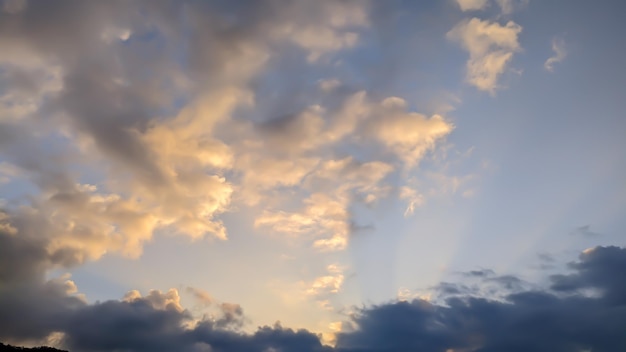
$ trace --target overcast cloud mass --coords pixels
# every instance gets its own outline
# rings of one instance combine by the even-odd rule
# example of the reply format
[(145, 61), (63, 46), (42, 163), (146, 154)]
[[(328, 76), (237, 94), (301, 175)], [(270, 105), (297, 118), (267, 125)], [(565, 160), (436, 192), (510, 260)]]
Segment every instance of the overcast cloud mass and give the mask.
[(0, 342), (26, 346), (49, 345), (73, 351), (394, 351), (481, 352), (500, 351), (601, 352), (626, 351), (626, 165), (624, 72), (623, 5), (620, 1), (451, 0), (441, 1), (69, 1), (0, 0)]

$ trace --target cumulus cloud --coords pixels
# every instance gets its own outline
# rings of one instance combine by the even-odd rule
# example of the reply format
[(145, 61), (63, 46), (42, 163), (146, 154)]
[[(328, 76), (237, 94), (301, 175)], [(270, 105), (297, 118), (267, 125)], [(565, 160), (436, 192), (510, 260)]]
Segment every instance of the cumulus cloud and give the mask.
[[(256, 226), (281, 233), (313, 234), (312, 246), (325, 250), (346, 249), (353, 220), (350, 209), (357, 202), (372, 206), (395, 191), (388, 177), (399, 170), (413, 170), (454, 128), (444, 116), (419, 114), (401, 97), (380, 97), (363, 89), (349, 89), (337, 78), (322, 78), (312, 94), (304, 83), (294, 85), (293, 95), (308, 93), (307, 98), (290, 105), (288, 97), (276, 99), (265, 95), (277, 77), (330, 64), (335, 54), (359, 46), (362, 32), (373, 25), (368, 3), (348, 1), (312, 5), (298, 2), (260, 2), (244, 8), (224, 3), (64, 3), (52, 4), (11, 0), (3, 3), (0, 31), (0, 45), (5, 48), (0, 55), (0, 184), (25, 181), (37, 190), (16, 200), (50, 238), (49, 246), (73, 252), (77, 261), (95, 260), (112, 251), (136, 258), (157, 230), (198, 239), (207, 237), (226, 240), (229, 232), (219, 216), (243, 206), (266, 206), (256, 217)], [(283, 208), (285, 196), (298, 200)]]
[(567, 56), (567, 52), (565, 42), (562, 38), (556, 37), (552, 39), (552, 46), (553, 56), (549, 57), (544, 64), (544, 68), (552, 73), (554, 70), (554, 66), (559, 63), (563, 61)]
[(523, 28), (514, 22), (510, 21), (503, 25), (487, 20), (474, 18), (460, 22), (447, 34), (448, 39), (458, 43), (469, 53), (469, 59), (466, 66), (466, 81), (479, 89), (494, 94), (499, 87), (498, 80), (505, 71), (514, 54), (522, 49), (518, 41), (518, 36)]
[[(307, 108), (304, 112), (263, 127), (281, 131), (281, 147), (293, 153), (306, 153), (310, 159), (294, 159), (287, 167), (304, 160), (309, 169), (303, 169), (294, 174), (297, 180), (289, 185), (300, 183), (299, 189), (305, 191), (306, 196), (300, 209), (296, 211), (267, 209), (254, 221), (257, 227), (271, 229), (275, 232), (294, 235), (301, 234), (317, 237), (326, 237), (314, 241), (314, 247), (324, 250), (338, 250), (346, 248), (353, 220), (349, 210), (353, 203), (360, 202), (371, 205), (390, 194), (392, 186), (385, 183), (385, 178), (394, 172), (414, 169), (425, 156), (429, 152), (453, 130), (454, 126), (442, 116), (436, 115), (429, 117), (409, 110), (408, 103), (398, 96), (375, 101), (364, 92), (357, 92), (345, 98), (339, 108), (334, 111)], [(363, 147), (365, 143), (374, 145), (383, 152), (380, 160), (358, 161), (356, 157), (332, 158), (324, 157), (332, 146), (346, 146)], [(312, 141), (305, 137), (313, 135), (320, 136)], [(310, 155), (319, 155), (318, 159), (311, 159)], [(321, 114), (331, 115), (322, 119)], [(287, 176), (293, 174), (285, 170)]]
[(396, 97), (385, 98), (376, 108), (378, 118), (371, 122), (369, 126), (371, 133), (388, 148), (404, 161), (407, 167), (413, 167), (423, 157), (425, 153), (433, 148), (436, 141), (449, 134), (453, 128), (452, 124), (448, 122), (440, 115), (434, 115), (429, 117), (413, 112), (407, 112), (407, 102), (403, 99)]

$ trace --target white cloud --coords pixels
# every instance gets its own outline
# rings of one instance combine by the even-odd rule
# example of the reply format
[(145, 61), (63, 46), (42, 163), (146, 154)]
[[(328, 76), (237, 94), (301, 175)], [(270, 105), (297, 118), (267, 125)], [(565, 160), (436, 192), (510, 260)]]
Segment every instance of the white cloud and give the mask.
[(384, 100), (375, 108), (375, 118), (370, 121), (368, 128), (370, 133), (400, 158), (408, 169), (415, 166), (422, 159), (426, 152), (432, 149), (437, 141), (449, 134), (454, 127), (440, 115), (434, 115), (429, 118), (421, 114), (407, 111), (407, 102), (400, 98), (392, 97)]
[(456, 0), (457, 3), (462, 11), (464, 11), (482, 10), (489, 6), (489, 0)]
[(191, 294), (193, 298), (201, 304), (205, 306), (212, 305), (215, 301), (215, 299), (207, 292), (201, 289), (200, 289), (193, 287), (186, 287), (186, 291), (190, 294)]
[(565, 42), (563, 38), (556, 37), (552, 39), (552, 47), (553, 55), (546, 60), (544, 64), (544, 68), (552, 73), (554, 70), (554, 66), (558, 63), (562, 62), (567, 56), (567, 52)]
[[(255, 146), (254, 151), (244, 150), (238, 160), (255, 161), (241, 163), (241, 171), (244, 176), (244, 189), (252, 189), (260, 192), (245, 192), (253, 195), (251, 204), (257, 204), (269, 190), (283, 185), (295, 189), (290, 198), (293, 204), (293, 195), (303, 195), (301, 208), (282, 209), (273, 206), (265, 199), (265, 211), (255, 219), (255, 226), (277, 233), (313, 239), (313, 247), (324, 251), (346, 249), (352, 225), (351, 205), (356, 202), (372, 205), (391, 194), (393, 185), (385, 181), (386, 177), (396, 171), (399, 164), (406, 170), (414, 168), (425, 155), (434, 148), (436, 144), (452, 131), (453, 126), (440, 115), (429, 117), (408, 110), (408, 102), (398, 97), (391, 97), (378, 101), (373, 101), (362, 91), (347, 97), (336, 111), (329, 111), (321, 107), (307, 108), (302, 112), (270, 126), (270, 130), (262, 131), (263, 139), (250, 144)], [(351, 156), (338, 159), (328, 152), (340, 145), (351, 145), (357, 148), (374, 146), (385, 153), (373, 160), (362, 162)], [(261, 166), (259, 160), (268, 160), (269, 164)], [(413, 198), (412, 203), (417, 205), (417, 200)]]
[(312, 296), (318, 298), (324, 298), (331, 294), (336, 294), (341, 290), (344, 280), (343, 268), (336, 264), (332, 264), (327, 266), (326, 270), (327, 274), (316, 278), (310, 284), (306, 284), (305, 295)]
[(449, 39), (458, 43), (468, 52), (470, 56), (466, 66), (466, 81), (477, 88), (494, 94), (498, 86), (498, 79), (506, 69), (513, 57), (514, 53), (520, 51), (521, 47), (518, 41), (518, 36), (523, 28), (510, 20), (504, 25), (486, 20), (473, 18), (461, 22), (446, 34)]
[(404, 287), (402, 287), (398, 289), (397, 295), (397, 299), (400, 301), (405, 301), (409, 302), (417, 299), (420, 300), (427, 301), (431, 301), (432, 297), (432, 293), (430, 292), (416, 292)]
[(333, 196), (323, 193), (316, 193), (305, 199), (303, 208), (295, 212), (283, 211), (266, 211), (255, 219), (255, 227), (267, 227), (280, 234), (295, 236), (309, 235), (315, 238), (324, 237), (314, 241), (314, 247), (324, 250), (341, 250), (346, 248), (350, 229), (350, 215), (347, 209), (348, 205), (348, 198)]

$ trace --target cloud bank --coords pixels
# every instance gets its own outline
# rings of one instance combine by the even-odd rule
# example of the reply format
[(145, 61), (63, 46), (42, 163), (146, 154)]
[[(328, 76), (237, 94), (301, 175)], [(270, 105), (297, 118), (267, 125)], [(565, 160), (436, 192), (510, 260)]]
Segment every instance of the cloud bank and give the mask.
[[(215, 315), (196, 317), (182, 306), (176, 289), (167, 292), (151, 291), (145, 296), (136, 291), (129, 292), (123, 299), (88, 304), (77, 292), (77, 288), (69, 278), (46, 279), (45, 270), (70, 263), (65, 253), (47, 253), (45, 241), (21, 234), (18, 222), (5, 216), (0, 234), (0, 338), (6, 342), (42, 341), (52, 334), (60, 335), (60, 345), (73, 351), (209, 351), (400, 351), (411, 349), (426, 351), (583, 351), (617, 351), (626, 347), (623, 329), (626, 323), (626, 249), (618, 247), (595, 247), (582, 252), (577, 260), (568, 264), (570, 272), (548, 276), (548, 285), (530, 284), (515, 276), (496, 276), (492, 270), (473, 271), (463, 276), (475, 278), (479, 284), (471, 286), (461, 283), (445, 283), (434, 289), (437, 299), (427, 300), (397, 301), (359, 308), (341, 325), (347, 327), (337, 334), (335, 347), (323, 346), (320, 336), (305, 330), (294, 330), (280, 325), (260, 327), (255, 333), (244, 333), (240, 329), (245, 322), (244, 310), (238, 305), (230, 303), (217, 304), (204, 292), (194, 291), (206, 305), (217, 305)], [(330, 266), (330, 275), (315, 281), (307, 292), (316, 295), (335, 292), (342, 279), (335, 267)], [(490, 287), (484, 295), (472, 288)]]

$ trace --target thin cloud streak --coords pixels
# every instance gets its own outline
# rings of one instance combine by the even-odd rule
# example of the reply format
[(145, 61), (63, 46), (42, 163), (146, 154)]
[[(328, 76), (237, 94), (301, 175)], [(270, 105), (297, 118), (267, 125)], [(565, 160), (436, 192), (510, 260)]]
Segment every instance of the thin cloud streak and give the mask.
[(566, 47), (565, 42), (563, 38), (556, 37), (552, 39), (552, 50), (554, 53), (554, 55), (548, 58), (544, 63), (544, 67), (547, 71), (552, 72), (554, 71), (554, 66), (559, 63), (563, 62), (566, 58), (568, 54)]

